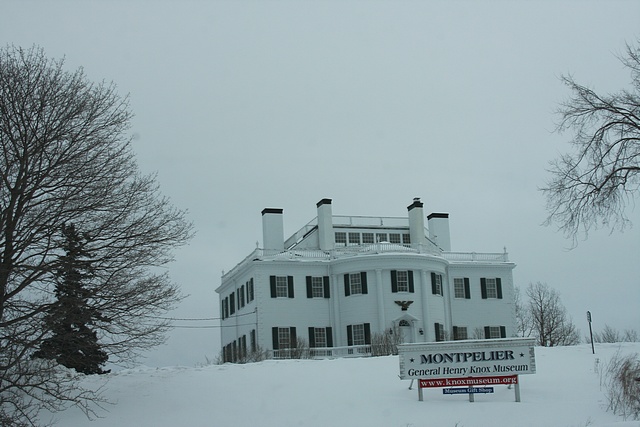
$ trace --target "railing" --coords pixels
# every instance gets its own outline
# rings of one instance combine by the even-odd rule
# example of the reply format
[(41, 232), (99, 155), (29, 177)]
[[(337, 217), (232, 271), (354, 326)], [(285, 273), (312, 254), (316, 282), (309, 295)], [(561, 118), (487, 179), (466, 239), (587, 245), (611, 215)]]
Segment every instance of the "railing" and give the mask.
[(372, 356), (372, 349), (371, 345), (359, 345), (357, 346), (334, 347), (314, 348), (305, 348), (303, 349), (297, 348), (274, 350), (271, 351), (270, 358), (275, 359), (316, 359), (337, 358), (360, 357), (368, 357)]
[(311, 259), (326, 260), (365, 255), (385, 253), (404, 253), (427, 254), (443, 257), (445, 259), (452, 262), (509, 262), (508, 254), (506, 250), (502, 253), (451, 252), (443, 252), (430, 242), (426, 245), (423, 245), (418, 248), (398, 244), (386, 243), (381, 243), (340, 247), (332, 250), (307, 249), (275, 250), (269, 250), (257, 248), (242, 261), (226, 274), (223, 277), (230, 274), (244, 264), (256, 259), (263, 259), (267, 258), (274, 259), (290, 260), (301, 259)]

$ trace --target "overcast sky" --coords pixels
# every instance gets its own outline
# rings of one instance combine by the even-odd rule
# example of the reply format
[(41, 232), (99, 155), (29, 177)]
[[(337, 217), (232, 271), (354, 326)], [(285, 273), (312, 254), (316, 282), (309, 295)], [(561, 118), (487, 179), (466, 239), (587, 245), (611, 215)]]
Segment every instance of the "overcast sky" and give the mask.
[[(640, 210), (628, 211), (634, 227), (624, 232), (595, 231), (574, 250), (555, 227), (541, 226), (546, 217), (544, 199), (538, 188), (545, 184), (548, 162), (567, 149), (571, 135), (554, 134), (556, 105), (570, 94), (558, 79), (564, 73), (602, 93), (629, 87), (629, 73), (615, 57), (640, 36), (640, 2), (636, 1), (51, 1), (0, 0), (0, 43), (27, 47), (41, 45), (49, 57), (65, 57), (69, 71), (82, 66), (90, 80), (115, 82), (121, 95), (129, 94), (134, 117), (131, 130), (140, 167), (146, 173), (157, 172), (162, 190), (178, 208), (187, 209), (198, 233), (189, 246), (177, 252), (177, 260), (168, 268), (172, 277), (189, 296), (171, 316), (182, 318), (219, 317), (217, 289), (222, 271), (228, 271), (262, 242), (261, 210), (266, 207), (283, 208), (286, 237), (316, 216), (316, 201), (332, 198), (334, 215), (406, 216), (413, 197), (421, 197), (427, 212), (449, 212), (453, 251), (502, 252), (505, 246), (513, 263), (515, 284), (524, 290), (530, 282), (542, 281), (556, 289), (583, 335), (589, 334), (585, 311), (592, 311), (594, 330), (599, 331), (605, 323), (618, 329), (640, 329)], [(220, 348), (218, 322), (179, 322), (175, 325), (215, 327), (199, 329), (175, 328), (167, 344), (152, 352), (144, 363), (151, 365), (193, 365), (215, 357)]]

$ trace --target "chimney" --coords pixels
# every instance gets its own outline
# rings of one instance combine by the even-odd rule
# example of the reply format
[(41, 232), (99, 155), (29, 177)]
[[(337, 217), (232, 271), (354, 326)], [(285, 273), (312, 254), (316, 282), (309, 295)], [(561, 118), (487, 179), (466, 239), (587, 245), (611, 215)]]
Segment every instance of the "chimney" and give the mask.
[(449, 223), (449, 214), (445, 213), (432, 213), (427, 216), (428, 220), (429, 236), (443, 251), (448, 252), (452, 251), (451, 250)]
[(319, 248), (322, 250), (332, 250), (335, 246), (334, 234), (332, 220), (332, 200), (326, 198), (321, 200), (317, 204), (318, 235), (319, 237)]
[(262, 212), (263, 236), (263, 249), (270, 250), (275, 250), (284, 251), (284, 246), (283, 210), (278, 208), (265, 208)]
[(409, 220), (410, 236), (411, 246), (418, 249), (427, 243), (425, 234), (423, 204), (420, 200), (420, 198), (414, 198), (412, 204), (407, 207), (408, 211)]

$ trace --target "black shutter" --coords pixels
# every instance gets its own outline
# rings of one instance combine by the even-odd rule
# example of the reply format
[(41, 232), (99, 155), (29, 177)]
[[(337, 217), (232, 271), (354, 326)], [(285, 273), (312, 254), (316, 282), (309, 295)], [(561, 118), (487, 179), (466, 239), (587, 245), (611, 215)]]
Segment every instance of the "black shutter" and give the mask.
[(345, 274), (344, 276), (344, 280), (345, 296), (350, 296), (350, 289), (349, 278), (349, 274)]
[(501, 280), (500, 278), (496, 278), (497, 297), (498, 299), (502, 299), (503, 298), (502, 291)]
[(481, 278), (481, 293), (482, 299), (487, 299), (487, 291), (486, 280), (485, 278)]
[(366, 294), (368, 293), (367, 282), (367, 273), (365, 272), (361, 272), (362, 293), (362, 294)]
[(484, 327), (485, 339), (489, 339), (491, 334), (490, 331), (490, 327), (488, 326), (486, 326)]
[(434, 325), (435, 335), (436, 341), (439, 342), (440, 340), (440, 327), (439, 323), (435, 323)]
[(277, 294), (276, 289), (276, 276), (270, 276), (270, 282), (271, 296), (272, 298), (276, 298)]
[(297, 343), (296, 328), (294, 327), (290, 327), (290, 347), (293, 348), (297, 348)]
[(307, 298), (311, 298), (313, 297), (312, 284), (312, 280), (311, 276), (306, 276), (306, 284), (307, 294)]
[(293, 276), (288, 276), (288, 297), (290, 298), (294, 298), (294, 281)]
[(416, 292), (415, 291), (414, 284), (414, 280), (413, 271), (408, 271), (409, 288), (409, 292), (412, 293)]
[(330, 281), (329, 276), (323, 276), (324, 294), (324, 298), (330, 298)]
[(500, 326), (500, 330), (501, 338), (506, 338), (506, 327), (504, 326)]
[(398, 292), (397, 281), (397, 271), (395, 270), (391, 270), (391, 281), (392, 293), (396, 293)]
[(230, 305), (230, 314), (234, 314), (235, 312), (235, 293), (232, 292), (229, 297)]
[(352, 346), (353, 344), (353, 340), (352, 325), (347, 325), (347, 330), (348, 346)]
[(436, 274), (433, 272), (431, 272), (432, 291), (432, 294), (437, 294), (436, 281)]
[(278, 329), (278, 327), (272, 327), (272, 342), (273, 350), (278, 350), (279, 348)]
[(309, 346), (313, 348), (316, 347), (315, 340), (315, 329), (314, 327), (310, 327), (308, 328), (309, 338)]
[(326, 335), (327, 347), (333, 347), (333, 340), (332, 333), (332, 329), (331, 327), (327, 327), (326, 330)]
[(458, 339), (458, 328), (457, 326), (453, 326), (453, 339), (456, 340)]
[(370, 324), (368, 323), (364, 323), (364, 332), (365, 344), (370, 345), (371, 343), (371, 337)]
[(470, 293), (470, 285), (469, 278), (464, 278), (464, 290), (466, 300), (471, 298)]

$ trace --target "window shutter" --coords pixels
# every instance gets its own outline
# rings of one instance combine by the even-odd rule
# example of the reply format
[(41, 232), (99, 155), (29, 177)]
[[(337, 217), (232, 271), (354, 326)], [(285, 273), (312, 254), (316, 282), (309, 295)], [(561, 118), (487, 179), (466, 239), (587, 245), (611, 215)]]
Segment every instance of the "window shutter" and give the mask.
[(453, 326), (453, 339), (456, 340), (458, 339), (458, 328), (457, 326)]
[(235, 293), (232, 292), (229, 297), (230, 305), (230, 314), (234, 314), (235, 312)]
[(270, 276), (270, 282), (271, 298), (276, 298), (277, 293), (276, 292), (276, 276)]
[(466, 299), (470, 299), (471, 298), (470, 293), (470, 285), (469, 278), (464, 278), (464, 287), (465, 297)]
[(484, 327), (485, 339), (489, 339), (490, 337), (490, 327), (488, 326), (486, 326)]
[(482, 299), (487, 299), (487, 293), (486, 280), (485, 278), (481, 278), (481, 293)]
[(364, 332), (365, 344), (370, 345), (371, 343), (371, 337), (370, 324), (368, 323), (364, 323)]
[(410, 294), (415, 292), (414, 281), (413, 271), (408, 271), (409, 289)]
[(506, 327), (504, 326), (500, 326), (500, 330), (501, 338), (506, 338)]
[(297, 348), (297, 344), (296, 327), (290, 327), (290, 347), (293, 348)]
[(314, 327), (310, 327), (308, 328), (309, 340), (309, 346), (313, 348), (314, 347), (316, 347), (315, 340), (315, 329)]
[(436, 281), (436, 276), (435, 272), (431, 272), (432, 291), (432, 294), (437, 294)]
[(391, 270), (391, 287), (392, 293), (396, 293), (398, 292), (397, 283), (397, 271), (395, 270)]
[(349, 275), (348, 273), (344, 275), (344, 280), (345, 296), (350, 296), (350, 288), (349, 279)]
[(330, 298), (330, 281), (329, 276), (323, 276), (324, 294), (324, 298)]
[(306, 284), (307, 294), (307, 298), (311, 298), (313, 297), (312, 286), (312, 280), (311, 276), (306, 276)]
[(347, 330), (348, 346), (352, 346), (353, 344), (353, 340), (352, 325), (347, 325)]
[(440, 325), (439, 323), (435, 323), (434, 325), (435, 335), (436, 341), (439, 342), (440, 340)]
[(327, 327), (326, 330), (325, 334), (326, 334), (327, 347), (333, 347), (333, 340), (332, 333), (332, 329), (331, 327)]
[(500, 278), (496, 278), (497, 297), (498, 299), (502, 299), (503, 298), (502, 291), (501, 280)]
[(279, 348), (278, 331), (278, 327), (272, 327), (272, 342), (273, 350), (278, 350)]
[(294, 281), (293, 276), (288, 276), (288, 294), (289, 298), (294, 298)]
[(362, 294), (366, 294), (368, 293), (367, 282), (367, 273), (365, 272), (361, 272), (362, 293)]

